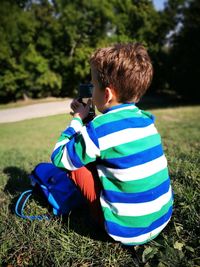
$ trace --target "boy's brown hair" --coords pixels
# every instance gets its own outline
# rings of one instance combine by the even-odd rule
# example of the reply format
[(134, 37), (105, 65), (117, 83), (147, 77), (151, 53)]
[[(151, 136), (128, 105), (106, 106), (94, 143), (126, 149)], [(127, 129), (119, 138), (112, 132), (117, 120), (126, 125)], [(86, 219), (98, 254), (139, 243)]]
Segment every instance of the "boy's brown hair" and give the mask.
[(149, 56), (146, 49), (143, 45), (139, 43), (133, 44), (116, 44), (110, 47), (98, 49), (90, 58), (90, 65), (95, 69), (100, 89), (104, 89), (108, 86), (112, 87), (115, 91), (119, 102), (123, 103), (133, 101), (133, 98), (137, 102), (146, 91), (150, 85), (152, 80), (153, 74), (153, 67)]

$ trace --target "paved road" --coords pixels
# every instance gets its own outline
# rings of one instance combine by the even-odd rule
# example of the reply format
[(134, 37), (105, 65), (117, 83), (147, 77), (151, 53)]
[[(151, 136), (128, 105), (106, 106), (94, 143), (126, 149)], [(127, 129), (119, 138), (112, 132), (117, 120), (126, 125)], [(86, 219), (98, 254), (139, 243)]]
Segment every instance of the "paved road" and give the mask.
[(22, 107), (12, 108), (8, 109), (0, 110), (0, 123), (4, 123), (20, 121), (33, 118), (50, 116), (51, 115), (62, 114), (71, 112), (70, 111), (70, 107), (71, 99), (66, 99), (62, 101), (61, 101), (45, 103), (34, 104)]

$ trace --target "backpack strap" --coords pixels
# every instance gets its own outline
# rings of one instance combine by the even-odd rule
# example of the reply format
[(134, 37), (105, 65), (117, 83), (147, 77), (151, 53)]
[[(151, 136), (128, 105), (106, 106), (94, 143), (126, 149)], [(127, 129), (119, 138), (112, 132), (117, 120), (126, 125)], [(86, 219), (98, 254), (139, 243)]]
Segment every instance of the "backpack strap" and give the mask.
[(34, 220), (42, 220), (44, 219), (49, 220), (50, 218), (50, 216), (46, 215), (34, 215), (36, 216), (32, 215), (33, 216), (28, 215), (24, 215), (24, 209), (27, 202), (31, 195), (32, 195), (33, 191), (34, 190), (26, 190), (28, 191), (24, 191), (20, 196), (16, 204), (15, 209), (16, 214), (20, 217), (25, 219)]

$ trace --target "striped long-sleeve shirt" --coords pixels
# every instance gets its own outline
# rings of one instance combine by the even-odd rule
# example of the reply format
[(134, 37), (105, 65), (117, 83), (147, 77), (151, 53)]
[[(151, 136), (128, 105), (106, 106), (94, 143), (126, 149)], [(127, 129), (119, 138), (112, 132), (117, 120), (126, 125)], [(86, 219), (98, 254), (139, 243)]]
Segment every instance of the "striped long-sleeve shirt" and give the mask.
[(52, 154), (52, 161), (56, 166), (70, 170), (75, 170), (91, 162), (96, 162), (99, 178), (103, 187), (100, 198), (102, 208), (105, 220), (105, 228), (108, 233), (114, 240), (131, 245), (142, 244), (156, 237), (167, 224), (169, 222), (172, 212), (173, 197), (167, 165), (167, 161), (164, 154), (161, 142), (161, 138), (154, 125), (154, 117), (148, 112), (142, 111), (133, 104), (120, 104), (109, 109), (103, 114), (98, 116), (85, 127), (80, 119), (74, 118), (67, 129), (63, 131), (58, 141)]

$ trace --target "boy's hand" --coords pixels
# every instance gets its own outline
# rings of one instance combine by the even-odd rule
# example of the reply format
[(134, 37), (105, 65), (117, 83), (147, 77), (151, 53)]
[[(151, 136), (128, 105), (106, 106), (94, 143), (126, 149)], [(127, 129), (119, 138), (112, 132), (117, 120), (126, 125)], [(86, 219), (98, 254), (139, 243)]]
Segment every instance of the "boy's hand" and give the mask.
[(90, 98), (85, 106), (81, 103), (78, 100), (74, 99), (71, 104), (71, 108), (73, 111), (74, 112), (73, 117), (75, 118), (77, 117), (82, 119), (83, 120), (88, 116), (90, 108), (91, 102)]

